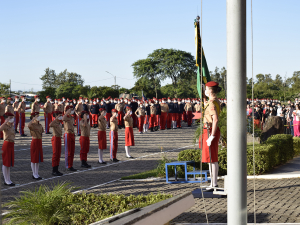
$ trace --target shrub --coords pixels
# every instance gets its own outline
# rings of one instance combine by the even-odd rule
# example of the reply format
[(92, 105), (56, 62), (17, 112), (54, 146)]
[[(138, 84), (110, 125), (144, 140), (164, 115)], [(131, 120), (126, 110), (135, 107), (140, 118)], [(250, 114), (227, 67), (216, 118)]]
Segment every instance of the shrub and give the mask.
[(52, 191), (49, 187), (41, 184), (40, 188), (33, 191), (24, 191), (21, 196), (6, 204), (10, 209), (9, 213), (4, 216), (4, 218), (10, 218), (8, 224), (37, 224), (41, 225), (76, 224), (89, 224), (112, 216), (135, 208), (140, 208), (172, 197), (172, 195), (162, 193), (136, 196), (132, 195), (128, 196), (112, 194), (107, 195), (103, 194), (98, 195), (82, 193), (72, 194), (73, 187), (69, 188), (67, 182), (54, 186)]
[(72, 216), (78, 213), (78, 211), (67, 212), (66, 209), (73, 204), (79, 204), (75, 201), (71, 202), (66, 200), (67, 197), (74, 188), (72, 187), (68, 187), (69, 183), (61, 183), (63, 184), (58, 184), (51, 189), (47, 186), (43, 185), (33, 191), (21, 191), (22, 195), (9, 203), (3, 204), (10, 209), (9, 213), (4, 216), (4, 218), (11, 218), (8, 224), (36, 224), (49, 225), (56, 224), (60, 222), (68, 222)]
[(300, 138), (298, 137), (293, 137), (293, 142), (294, 152), (294, 156), (298, 156), (300, 153)]

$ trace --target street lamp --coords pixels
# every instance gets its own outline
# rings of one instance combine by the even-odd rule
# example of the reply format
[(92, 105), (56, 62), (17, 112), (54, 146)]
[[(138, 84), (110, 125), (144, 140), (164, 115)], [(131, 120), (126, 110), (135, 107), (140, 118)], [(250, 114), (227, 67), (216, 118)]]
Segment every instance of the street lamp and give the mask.
[(114, 82), (115, 90), (117, 88), (116, 83), (116, 76), (115, 76), (109, 72), (108, 71), (104, 71), (106, 72), (113, 76), (114, 78)]

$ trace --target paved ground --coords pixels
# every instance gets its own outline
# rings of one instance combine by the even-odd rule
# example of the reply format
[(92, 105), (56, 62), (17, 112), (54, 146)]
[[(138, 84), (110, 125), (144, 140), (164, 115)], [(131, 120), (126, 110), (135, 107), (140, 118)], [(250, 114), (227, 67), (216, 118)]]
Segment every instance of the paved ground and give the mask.
[[(121, 161), (118, 163), (111, 163), (109, 160), (109, 149), (104, 152), (104, 160), (109, 163), (105, 165), (98, 164), (97, 129), (92, 128), (91, 137), (91, 142), (90, 151), (88, 155), (88, 163), (92, 165), (92, 169), (86, 169), (79, 167), (81, 166), (79, 155), (80, 147), (78, 138), (76, 135), (76, 145), (74, 163), (74, 168), (78, 169), (78, 172), (69, 172), (64, 168), (65, 162), (64, 150), (62, 148), (60, 171), (65, 175), (61, 177), (55, 177), (51, 175), (52, 169), (51, 161), (52, 157), (51, 135), (43, 135), (43, 144), (44, 162), (40, 164), (40, 170), (39, 175), (45, 179), (38, 181), (32, 180), (32, 173), (30, 163), (30, 147), (31, 139), (28, 128), (25, 129), (25, 133), (30, 136), (21, 138), (17, 133), (15, 143), (15, 165), (11, 170), (11, 180), (19, 186), (11, 187), (1, 185), (2, 195), (2, 202), (6, 202), (16, 196), (18, 196), (20, 191), (37, 187), (42, 184), (51, 184), (64, 181), (71, 182), (73, 185), (84, 189), (115, 180), (125, 176), (149, 170), (155, 168), (161, 156), (161, 151), (172, 151), (179, 152), (180, 150), (193, 147), (191, 137), (193, 136), (194, 128), (189, 128), (185, 126), (181, 129), (152, 132), (143, 134), (139, 134), (137, 129), (134, 129), (135, 141), (135, 146), (131, 148), (131, 155), (137, 159), (129, 160), (125, 157), (125, 151), (124, 147), (125, 143), (124, 129), (119, 130), (119, 145), (117, 157)], [(170, 152), (167, 156), (177, 158), (177, 153)], [(44, 125), (44, 121), (40, 122)], [(0, 141), (1, 146), (3, 141)]]
[[(135, 194), (133, 195), (162, 192), (169, 193), (174, 195), (199, 188), (199, 184), (167, 184), (163, 181), (149, 182), (140, 182), (118, 181), (121, 177), (149, 170), (155, 168), (159, 159), (161, 158), (161, 151), (169, 151), (166, 153), (168, 158), (176, 158), (180, 150), (193, 147), (192, 138), (195, 128), (189, 128), (184, 125), (182, 129), (161, 131), (140, 135), (134, 129), (136, 146), (132, 147), (132, 155), (137, 158), (133, 160), (127, 160), (125, 157), (124, 144), (124, 129), (120, 130), (119, 135), (119, 146), (117, 158), (121, 160), (119, 163), (109, 163), (104, 166), (97, 164), (97, 142), (96, 129), (92, 129), (91, 148), (88, 157), (88, 162), (93, 166), (90, 170), (80, 168), (79, 152), (80, 151), (78, 137), (76, 137), (76, 145), (74, 165), (80, 171), (76, 172), (70, 172), (63, 170), (64, 160), (64, 152), (62, 153), (60, 170), (66, 175), (59, 177), (53, 177), (51, 174), (51, 157), (52, 151), (50, 139), (52, 135), (43, 135), (44, 162), (40, 167), (40, 176), (46, 179), (36, 182), (31, 178), (30, 157), (30, 145), (31, 137), (23, 138), (17, 137), (15, 145), (15, 166), (12, 170), (12, 180), (20, 186), (10, 188), (2, 185), (2, 201), (6, 202), (18, 195), (20, 191), (37, 187), (42, 184), (51, 184), (64, 181), (72, 182), (73, 185), (94, 193), (121, 193), (126, 195)], [(256, 179), (256, 208), (257, 222), (261, 223), (278, 222), (300, 222), (300, 179), (278, 179), (270, 180)], [(208, 215), (208, 221), (211, 223), (225, 223), (227, 215), (227, 198), (205, 199), (205, 205), (202, 199), (195, 199), (196, 205), (170, 222), (173, 224), (180, 223), (206, 223), (205, 208)], [(247, 192), (248, 200), (248, 222), (253, 222), (253, 180), (248, 180), (248, 188)], [(108, 149), (105, 153), (104, 160), (109, 161)], [(223, 182), (221, 179), (218, 184), (223, 187)], [(25, 133), (29, 134), (28, 128)]]

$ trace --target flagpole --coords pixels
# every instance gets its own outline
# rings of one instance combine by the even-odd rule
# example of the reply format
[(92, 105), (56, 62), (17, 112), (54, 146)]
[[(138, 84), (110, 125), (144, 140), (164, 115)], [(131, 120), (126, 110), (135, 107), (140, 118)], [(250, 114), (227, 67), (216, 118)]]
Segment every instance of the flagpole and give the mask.
[(227, 75), (227, 138), (227, 173), (229, 186), (227, 192), (228, 196), (227, 203), (227, 224), (234, 225), (247, 225), (247, 154), (246, 118), (246, 50), (246, 0), (227, 0)]

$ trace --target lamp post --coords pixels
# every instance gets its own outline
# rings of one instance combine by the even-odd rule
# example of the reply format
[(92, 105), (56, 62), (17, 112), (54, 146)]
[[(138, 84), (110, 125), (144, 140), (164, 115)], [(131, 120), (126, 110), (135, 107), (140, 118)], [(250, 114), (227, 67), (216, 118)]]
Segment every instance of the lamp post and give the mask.
[(114, 82), (115, 90), (117, 88), (116, 85), (116, 76), (115, 76), (109, 72), (108, 71), (104, 71), (106, 72), (114, 77)]

